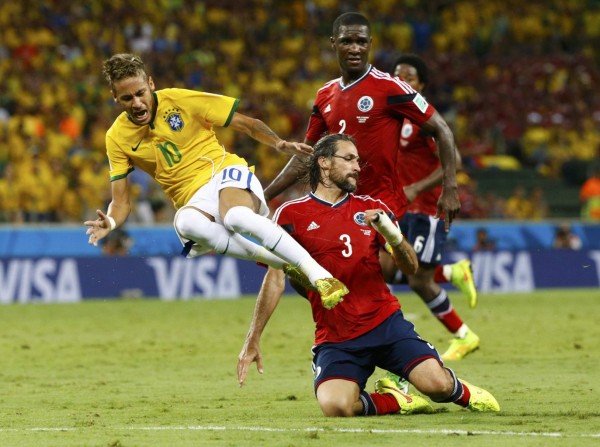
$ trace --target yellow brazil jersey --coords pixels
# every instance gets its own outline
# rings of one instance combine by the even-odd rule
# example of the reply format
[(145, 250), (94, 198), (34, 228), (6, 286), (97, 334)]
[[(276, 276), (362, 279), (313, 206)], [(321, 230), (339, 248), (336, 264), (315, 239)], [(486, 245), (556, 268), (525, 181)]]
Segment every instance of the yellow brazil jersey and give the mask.
[(195, 192), (225, 167), (236, 164), (248, 165), (244, 159), (226, 151), (218, 141), (213, 130), (213, 126), (227, 127), (239, 103), (239, 99), (203, 92), (175, 88), (156, 91), (154, 97), (157, 104), (156, 111), (149, 125), (139, 125), (130, 120), (125, 111), (119, 116), (106, 134), (106, 145), (110, 168), (111, 182), (127, 176), (137, 166), (153, 177), (178, 209), (189, 201)]

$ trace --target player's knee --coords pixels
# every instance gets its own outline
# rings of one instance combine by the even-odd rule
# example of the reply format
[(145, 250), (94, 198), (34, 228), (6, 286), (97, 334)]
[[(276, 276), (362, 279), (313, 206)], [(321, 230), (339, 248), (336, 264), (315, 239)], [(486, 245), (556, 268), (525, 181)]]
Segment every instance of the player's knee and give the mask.
[(197, 209), (189, 207), (179, 209), (174, 218), (174, 225), (177, 232), (183, 238), (194, 241), (199, 244), (208, 242), (209, 238), (209, 232), (210, 220)]
[(453, 378), (445, 369), (440, 367), (438, 371), (435, 374), (431, 374), (419, 381), (419, 386), (415, 385), (420, 392), (430, 397), (433, 401), (438, 402), (445, 400), (448, 396), (452, 394), (455, 386), (455, 383)]
[(338, 396), (328, 395), (319, 397), (319, 403), (324, 416), (329, 417), (349, 417), (354, 416), (353, 406), (354, 402), (351, 402), (351, 399), (346, 399), (345, 396)]
[(244, 206), (234, 206), (228, 210), (223, 219), (224, 226), (229, 230), (238, 233), (244, 233), (248, 226), (250, 222), (254, 221), (257, 216), (257, 214), (249, 208)]
[(447, 369), (443, 367), (435, 359), (429, 359), (416, 366), (409, 375), (409, 381), (422, 393), (428, 396), (435, 401), (439, 401), (446, 398), (453, 393), (455, 385), (455, 378)]

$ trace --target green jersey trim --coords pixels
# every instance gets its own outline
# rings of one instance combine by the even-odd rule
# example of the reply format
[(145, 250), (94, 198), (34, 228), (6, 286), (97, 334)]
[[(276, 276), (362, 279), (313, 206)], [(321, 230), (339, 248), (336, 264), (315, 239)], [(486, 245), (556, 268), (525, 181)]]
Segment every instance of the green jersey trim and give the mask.
[(230, 113), (223, 127), (228, 127), (233, 117), (233, 116), (237, 109), (239, 105), (240, 101), (240, 99), (235, 99), (235, 101), (233, 105)]
[(110, 181), (112, 182), (126, 177), (135, 169), (132, 167), (124, 174), (115, 176), (111, 176)]

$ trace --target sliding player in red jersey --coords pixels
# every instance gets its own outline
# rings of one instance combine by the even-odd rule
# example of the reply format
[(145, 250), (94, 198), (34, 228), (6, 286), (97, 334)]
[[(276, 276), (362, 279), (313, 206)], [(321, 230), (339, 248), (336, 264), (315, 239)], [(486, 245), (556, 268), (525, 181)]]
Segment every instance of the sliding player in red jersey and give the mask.
[[(399, 302), (386, 286), (379, 261), (380, 249), (385, 245), (389, 248), (398, 269), (413, 275), (419, 266), (416, 254), (399, 229), (392, 211), (380, 200), (353, 194), (359, 182), (359, 154), (352, 138), (344, 134), (331, 134), (318, 141), (309, 162), (308, 176), (312, 193), (304, 197), (284, 203), (275, 213), (274, 219), (321, 264), (347, 285), (350, 291), (333, 309), (325, 309), (317, 292), (308, 289), (308, 298), (316, 326), (313, 356), (314, 386), (316, 396), (324, 416), (345, 416), (423, 413), (433, 413), (431, 405), (421, 396), (404, 394), (390, 378), (383, 378), (377, 381), (374, 394), (365, 392), (366, 382), (378, 366), (407, 379), (422, 393), (439, 403), (453, 403), (473, 411), (495, 412), (500, 410), (499, 404), (489, 392), (457, 378), (451, 369), (444, 367), (435, 348), (417, 334), (412, 324), (404, 318)], [(250, 364), (256, 361), (258, 369), (262, 373), (260, 339), (266, 325), (277, 305), (285, 286), (285, 277), (282, 271), (270, 267), (257, 301), (252, 322), (238, 361), (238, 380), (241, 386), (246, 378)]]

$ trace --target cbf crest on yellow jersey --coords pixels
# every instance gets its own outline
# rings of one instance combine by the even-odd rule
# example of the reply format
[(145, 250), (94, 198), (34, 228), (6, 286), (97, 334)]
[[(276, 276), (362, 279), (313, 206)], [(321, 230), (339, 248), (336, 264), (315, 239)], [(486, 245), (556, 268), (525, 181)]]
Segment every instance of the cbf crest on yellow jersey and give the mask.
[(199, 188), (206, 184), (213, 176), (227, 166), (238, 164), (247, 165), (244, 159), (225, 150), (218, 141), (212, 126), (224, 127), (228, 126), (239, 103), (239, 99), (203, 92), (175, 88), (156, 91), (154, 95), (157, 106), (150, 123), (146, 125), (139, 125), (130, 120), (125, 111), (119, 116), (106, 134), (107, 153), (110, 165), (111, 182), (126, 177), (136, 166), (153, 176), (177, 208), (184, 206)]

